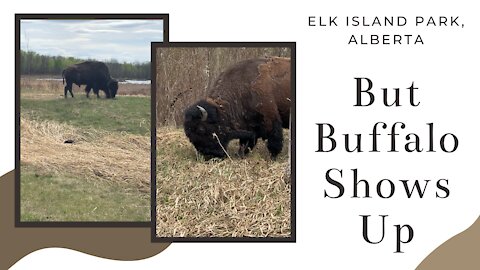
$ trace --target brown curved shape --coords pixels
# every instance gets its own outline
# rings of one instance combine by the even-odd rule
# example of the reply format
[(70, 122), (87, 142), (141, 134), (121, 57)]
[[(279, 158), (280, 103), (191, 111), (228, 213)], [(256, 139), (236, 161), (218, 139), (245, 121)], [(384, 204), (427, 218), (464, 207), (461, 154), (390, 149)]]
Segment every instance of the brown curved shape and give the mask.
[(437, 248), (424, 259), (416, 269), (419, 270), (429, 270), (453, 269), (457, 270), (470, 269), (480, 269), (480, 215), (471, 227), (451, 238)]
[(155, 255), (161, 252), (169, 246), (169, 243), (151, 243), (151, 228), (147, 227), (129, 228), (15, 228), (15, 208), (14, 201), (15, 188), (14, 184), (15, 180), (14, 170), (0, 177), (0, 269), (7, 269), (23, 257), (36, 250), (49, 247), (60, 247), (72, 249), (92, 255), (105, 258), (117, 260), (137, 260), (147, 258)]

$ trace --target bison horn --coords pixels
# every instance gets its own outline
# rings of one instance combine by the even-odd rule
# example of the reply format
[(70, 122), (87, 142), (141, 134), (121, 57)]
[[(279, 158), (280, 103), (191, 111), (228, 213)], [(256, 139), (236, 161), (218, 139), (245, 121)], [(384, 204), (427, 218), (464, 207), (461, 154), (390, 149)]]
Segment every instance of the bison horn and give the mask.
[(201, 119), (202, 121), (206, 121), (208, 116), (208, 114), (206, 110), (202, 107), (198, 105), (196, 107), (200, 110), (202, 114), (202, 118)]

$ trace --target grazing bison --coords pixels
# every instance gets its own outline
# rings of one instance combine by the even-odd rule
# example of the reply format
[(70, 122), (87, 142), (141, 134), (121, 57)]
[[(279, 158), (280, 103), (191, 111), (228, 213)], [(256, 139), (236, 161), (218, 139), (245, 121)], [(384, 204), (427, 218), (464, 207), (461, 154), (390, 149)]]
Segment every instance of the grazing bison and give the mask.
[(270, 57), (272, 58), (262, 58), (243, 61), (232, 66), (219, 75), (212, 87), (208, 91), (208, 97), (195, 103), (185, 110), (184, 128), (185, 134), (198, 151), (207, 158), (218, 157), (222, 158), (226, 156), (222, 146), (226, 149), (229, 141), (236, 139), (240, 140), (239, 156), (243, 156), (256, 145), (258, 137), (267, 141), (267, 147), (273, 159), (281, 152), (283, 145), (283, 128), (289, 128), (291, 84), (291, 66), (289, 58)]
[(109, 69), (104, 63), (95, 61), (88, 61), (72, 65), (63, 70), (62, 75), (64, 85), (66, 83), (64, 90), (64, 95), (66, 99), (68, 90), (73, 98), (74, 96), (72, 90), (72, 84), (75, 84), (79, 86), (86, 85), (86, 89), (85, 89), (87, 97), (89, 97), (89, 92), (93, 89), (94, 93), (99, 97), (99, 90), (103, 90), (105, 93), (107, 98), (115, 98), (118, 88), (118, 82), (110, 76)]

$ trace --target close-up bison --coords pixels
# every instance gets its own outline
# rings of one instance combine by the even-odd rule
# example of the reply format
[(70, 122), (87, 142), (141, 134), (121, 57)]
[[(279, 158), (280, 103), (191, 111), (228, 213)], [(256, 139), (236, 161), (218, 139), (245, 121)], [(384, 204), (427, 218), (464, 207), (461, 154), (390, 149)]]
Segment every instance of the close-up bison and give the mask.
[(269, 57), (246, 60), (238, 63), (228, 68), (218, 76), (212, 87), (207, 90), (207, 97), (195, 103), (186, 109), (184, 116), (184, 130), (186, 135), (197, 150), (208, 159), (215, 157), (224, 158), (226, 154), (222, 147), (226, 149), (230, 140), (239, 139), (240, 144), (239, 155), (243, 156), (254, 148), (259, 138), (267, 141), (267, 147), (273, 159), (281, 152), (283, 145), (283, 128), (289, 128), (289, 123), (291, 100), (291, 65), (290, 58)]
[(70, 92), (71, 96), (74, 97), (72, 89), (72, 85), (75, 84), (79, 86), (86, 85), (85, 91), (88, 98), (91, 90), (99, 97), (99, 90), (103, 90), (106, 94), (106, 98), (115, 98), (118, 88), (118, 81), (111, 77), (107, 65), (102, 62), (94, 61), (86, 61), (84, 62), (72, 65), (63, 70), (62, 75), (64, 84), (66, 83), (64, 90), (64, 95), (67, 99), (67, 93)]

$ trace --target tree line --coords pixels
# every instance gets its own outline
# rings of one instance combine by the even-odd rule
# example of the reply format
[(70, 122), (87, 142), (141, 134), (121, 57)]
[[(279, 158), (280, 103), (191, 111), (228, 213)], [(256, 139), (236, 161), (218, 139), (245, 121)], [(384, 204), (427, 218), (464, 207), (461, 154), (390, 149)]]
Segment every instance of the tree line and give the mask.
[[(44, 75), (61, 76), (63, 70), (70, 65), (82, 62), (87, 60), (72, 57), (54, 56), (42, 55), (32, 51), (25, 51), (21, 50), (21, 56), (20, 67), (22, 75)], [(111, 76), (118, 79), (131, 79), (150, 80), (150, 62), (140, 63), (127, 63), (125, 62), (121, 63), (114, 59), (109, 61), (104, 61), (109, 68)], [(87, 59), (91, 61), (95, 59)]]

